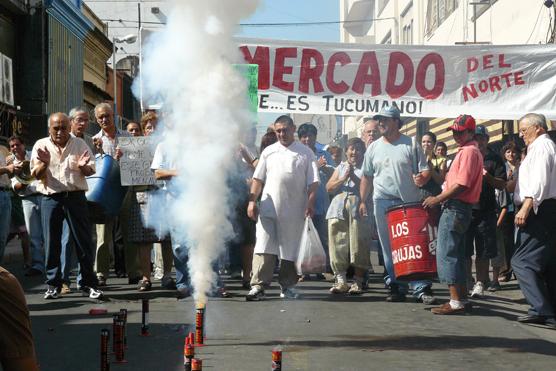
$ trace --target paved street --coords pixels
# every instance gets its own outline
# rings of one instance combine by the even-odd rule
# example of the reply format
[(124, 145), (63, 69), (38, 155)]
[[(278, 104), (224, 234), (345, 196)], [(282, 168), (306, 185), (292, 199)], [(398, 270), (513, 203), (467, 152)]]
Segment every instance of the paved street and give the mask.
[[(556, 358), (556, 331), (515, 323), (516, 315), (524, 313), (526, 307), (515, 281), (505, 284), (502, 292), (477, 301), (472, 315), (449, 317), (433, 316), (424, 305), (410, 300), (405, 303), (386, 303), (384, 288), (377, 273), (372, 278), (371, 290), (360, 297), (329, 296), (327, 282), (304, 282), (299, 285), (304, 299), (296, 301), (282, 301), (276, 286), (267, 292), (268, 301), (245, 303), (245, 292), (237, 281), (227, 281), (228, 287), (235, 295), (230, 299), (210, 299), (207, 311), (207, 346), (196, 350), (207, 370), (264, 370), (271, 368), (271, 349), (277, 345), (283, 345), (283, 370), (363, 370), (378, 369), (405, 370), (546, 370), (553, 369)], [(26, 291), (41, 370), (99, 370), (99, 329), (111, 326), (111, 313), (125, 307), (129, 310), (127, 364), (111, 364), (112, 370), (181, 370), (183, 338), (194, 324), (194, 304), (191, 298), (177, 302), (172, 292), (160, 290), (158, 282), (153, 284), (153, 291), (141, 295), (123, 279), (111, 278), (106, 293), (109, 300), (103, 303), (95, 302), (74, 293), (55, 301), (43, 301), (44, 288), (40, 278), (22, 278), (21, 263), (11, 247), (6, 266), (19, 277)], [(139, 337), (141, 318), (141, 301), (145, 297), (150, 297), (151, 337)], [(107, 308), (109, 314), (104, 316), (89, 316), (89, 308)], [(442, 298), (446, 298), (446, 290), (440, 286), (434, 291)]]

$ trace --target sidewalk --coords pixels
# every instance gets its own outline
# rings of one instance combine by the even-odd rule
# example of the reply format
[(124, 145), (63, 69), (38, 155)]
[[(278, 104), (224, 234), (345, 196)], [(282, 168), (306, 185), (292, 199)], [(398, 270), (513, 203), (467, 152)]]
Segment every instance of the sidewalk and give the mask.
[[(384, 301), (386, 293), (378, 271), (372, 278), (370, 290), (359, 297), (329, 295), (330, 282), (307, 281), (299, 285), (303, 298), (295, 301), (283, 301), (275, 284), (267, 293), (268, 301), (246, 303), (240, 281), (224, 280), (235, 297), (228, 299), (209, 299), (206, 318), (206, 346), (195, 349), (206, 370), (270, 370), (272, 348), (277, 345), (283, 346), (283, 370), (290, 370), (552, 370), (556, 361), (556, 331), (515, 322), (516, 316), (525, 313), (527, 307), (515, 281), (503, 284), (503, 290), (474, 301), (475, 306), (472, 315), (450, 316), (434, 316), (427, 307), (409, 298), (406, 303), (388, 303)], [(44, 279), (23, 277), (21, 266), (16, 260), (5, 265), (19, 278), (26, 292), (41, 370), (99, 370), (99, 334), (102, 328), (111, 328), (111, 314), (122, 308), (128, 308), (128, 349), (126, 353), (127, 364), (111, 364), (111, 370), (182, 370), (184, 336), (194, 329), (195, 306), (192, 299), (176, 300), (171, 291), (161, 290), (159, 282), (153, 282), (153, 292), (140, 293), (124, 279), (111, 278), (105, 291), (108, 301), (97, 302), (74, 293), (54, 301), (43, 301)], [(150, 337), (140, 337), (141, 298), (150, 298)], [(93, 316), (88, 314), (90, 308), (107, 308), (109, 315)], [(436, 283), (435, 294), (442, 299), (447, 299), (447, 289)]]

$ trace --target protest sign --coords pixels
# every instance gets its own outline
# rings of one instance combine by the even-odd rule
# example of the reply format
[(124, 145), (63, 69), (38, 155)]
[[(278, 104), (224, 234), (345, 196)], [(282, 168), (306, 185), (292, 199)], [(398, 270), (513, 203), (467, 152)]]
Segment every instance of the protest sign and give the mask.
[(152, 137), (118, 137), (118, 146), (124, 154), (120, 160), (121, 185), (125, 186), (136, 185), (151, 185), (156, 183), (153, 173), (150, 169), (156, 147), (152, 140)]
[(556, 85), (556, 45), (469, 45), (447, 46), (383, 45), (300, 42), (238, 39), (240, 51), (247, 63), (258, 64), (258, 111), (342, 115), (369, 115), (377, 112), (384, 106), (397, 105), (403, 116), (422, 117), (454, 117), (463, 113), (470, 114), (480, 118), (515, 119), (528, 112), (543, 113), (552, 119), (556, 119), (556, 95), (553, 90)]
[(247, 87), (249, 107), (250, 111), (257, 114), (258, 98), (258, 64), (241, 64), (239, 65), (234, 65), (235, 67), (242, 75), (247, 81), (248, 85)]

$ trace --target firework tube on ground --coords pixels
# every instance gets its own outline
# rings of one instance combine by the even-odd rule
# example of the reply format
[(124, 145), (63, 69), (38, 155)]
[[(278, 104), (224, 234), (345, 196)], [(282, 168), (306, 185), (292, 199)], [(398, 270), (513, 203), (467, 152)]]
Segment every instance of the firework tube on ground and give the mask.
[(116, 346), (115, 344), (116, 352), (116, 363), (128, 363), (125, 359), (124, 351), (124, 322), (121, 318), (116, 321), (116, 332), (117, 330), (116, 339)]
[(110, 366), (108, 354), (109, 341), (110, 331), (107, 329), (102, 329), (101, 331), (100, 354), (100, 370), (103, 371), (109, 371), (109, 364)]
[(281, 348), (277, 347), (272, 350), (272, 371), (281, 371), (282, 369), (282, 352)]
[(193, 358), (191, 362), (191, 370), (194, 371), (202, 371), (202, 361), (201, 359)]
[(141, 336), (148, 336), (149, 334), (149, 300), (147, 299), (142, 299), (142, 315), (141, 332)]
[(117, 333), (116, 324), (119, 319), (119, 314), (113, 314), (112, 334), (113, 337), (112, 342), (112, 354), (115, 354), (116, 352)]
[(204, 345), (204, 328), (205, 312), (206, 306), (203, 304), (197, 304), (196, 309), (196, 320), (195, 341), (195, 345)]
[(192, 360), (194, 357), (194, 349), (193, 345), (189, 343), (189, 338), (187, 337), (185, 342), (184, 349), (184, 370), (187, 371), (191, 371), (192, 369)]
[(127, 309), (120, 309), (120, 318), (123, 322), (123, 344), (125, 349), (127, 349)]

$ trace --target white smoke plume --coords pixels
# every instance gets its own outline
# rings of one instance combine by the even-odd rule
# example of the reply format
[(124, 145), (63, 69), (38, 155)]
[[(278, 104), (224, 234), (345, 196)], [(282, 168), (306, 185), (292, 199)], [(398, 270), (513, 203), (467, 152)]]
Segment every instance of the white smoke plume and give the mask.
[(212, 264), (224, 250), (226, 242), (232, 237), (232, 228), (228, 217), (231, 192), (227, 187), (227, 176), (235, 164), (235, 158), (241, 135), (254, 120), (247, 108), (247, 83), (234, 67), (232, 63), (244, 63), (232, 38), (241, 20), (254, 12), (259, 0), (170, 0), (171, 7), (165, 28), (153, 36), (143, 50), (142, 78), (144, 98), (163, 103), (161, 123), (166, 127), (160, 139), (179, 172), (178, 177), (174, 180), (175, 200), (159, 214), (175, 240), (186, 241), (189, 251), (189, 269), (196, 302), (203, 304), (216, 279)]

